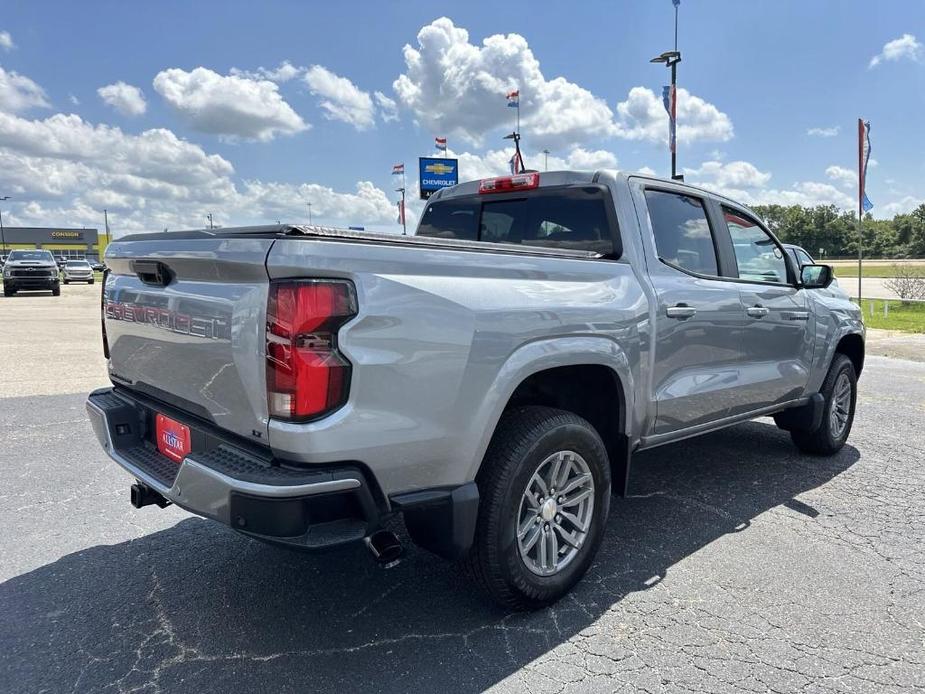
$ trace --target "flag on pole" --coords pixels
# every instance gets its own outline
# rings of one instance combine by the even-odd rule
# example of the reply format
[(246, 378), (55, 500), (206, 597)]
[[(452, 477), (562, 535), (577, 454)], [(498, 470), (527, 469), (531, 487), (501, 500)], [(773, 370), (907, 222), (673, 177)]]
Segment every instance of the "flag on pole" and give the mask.
[(506, 106), (514, 108), (519, 108), (519, 89), (509, 92), (506, 96), (508, 102)]
[(676, 152), (676, 106), (677, 108), (676, 90), (674, 86), (663, 86), (663, 104), (669, 116), (669, 149), (672, 153)]
[(516, 150), (509, 161), (510, 170), (512, 174), (518, 174), (524, 171), (524, 167), (522, 158), (519, 152)]
[(393, 165), (392, 172), (393, 175), (402, 174), (404, 174), (404, 163), (400, 163), (398, 164)]
[(859, 119), (858, 124), (859, 146), (859, 197), (860, 205), (865, 213), (874, 207), (866, 193), (866, 176), (871, 150), (870, 138), (869, 134), (870, 128), (870, 122)]
[(441, 150), (445, 152), (447, 149), (447, 137), (435, 137), (435, 145), (436, 149)]
[(398, 211), (397, 223), (404, 225), (405, 221), (405, 211), (404, 207), (403, 200), (399, 200), (397, 203)]

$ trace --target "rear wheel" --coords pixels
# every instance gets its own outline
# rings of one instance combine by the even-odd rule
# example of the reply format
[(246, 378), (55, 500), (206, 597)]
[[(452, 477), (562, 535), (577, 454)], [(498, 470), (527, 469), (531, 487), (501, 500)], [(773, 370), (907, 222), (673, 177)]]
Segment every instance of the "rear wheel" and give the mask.
[(853, 364), (849, 358), (842, 354), (836, 354), (820, 391), (825, 400), (822, 420), (816, 429), (808, 431), (791, 430), (791, 437), (796, 446), (803, 452), (819, 455), (833, 455), (843, 447), (850, 433), (855, 413), (857, 380)]
[(569, 412), (545, 407), (523, 407), (504, 414), (487, 452), (477, 480), (480, 502), (475, 541), (466, 561), (472, 575), (494, 600), (507, 608), (532, 609), (553, 603), (570, 590), (587, 571), (599, 547), (609, 510), (610, 496), (610, 469), (605, 447), (598, 434), (587, 421)]
[(10, 297), (15, 296), (16, 291), (17, 290), (6, 287), (4, 287), (4, 296), (6, 297)]

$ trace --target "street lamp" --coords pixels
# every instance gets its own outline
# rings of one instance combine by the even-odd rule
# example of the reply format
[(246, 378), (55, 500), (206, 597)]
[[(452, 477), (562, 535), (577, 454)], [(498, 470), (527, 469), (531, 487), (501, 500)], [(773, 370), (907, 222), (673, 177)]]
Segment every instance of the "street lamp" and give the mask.
[(548, 157), (550, 153), (549, 149), (545, 149), (541, 152), (544, 154), (544, 170), (548, 172)]
[(206, 216), (209, 222), (209, 229), (213, 229), (214, 227), (213, 219), (213, 215), (210, 211)]
[(307, 202), (308, 211), (309, 217), (309, 224), (311, 227), (312, 223), (312, 204), (311, 202)]
[[(3, 254), (6, 255), (7, 248), (6, 250), (5, 234), (3, 226), (2, 215), (2, 210), (0, 210), (0, 243), (2, 243)], [(10, 196), (0, 196), (0, 202), (5, 201), (10, 199)]]
[[(676, 92), (677, 70), (676, 66), (681, 60), (681, 53), (676, 49), (672, 51), (666, 51), (649, 61), (653, 63), (664, 63), (671, 71), (671, 82), (669, 102), (665, 105), (669, 109), (670, 131), (671, 171), (671, 178), (674, 180), (679, 178), (676, 172), (676, 148), (677, 144), (676, 137)], [(682, 181), (684, 177), (680, 177)]]

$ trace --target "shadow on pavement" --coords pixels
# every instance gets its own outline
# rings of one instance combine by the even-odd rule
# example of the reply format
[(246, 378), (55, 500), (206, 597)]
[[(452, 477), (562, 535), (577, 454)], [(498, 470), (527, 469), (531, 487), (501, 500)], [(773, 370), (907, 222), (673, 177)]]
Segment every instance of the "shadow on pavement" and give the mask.
[(84, 691), (199, 692), (340, 690), (411, 691), (479, 691), (493, 685), (587, 627), (627, 595), (654, 586), (677, 563), (724, 534), (747, 531), (753, 517), (785, 503), (812, 522), (814, 509), (793, 497), (829, 481), (859, 460), (858, 451), (850, 446), (829, 460), (798, 455), (785, 433), (764, 422), (753, 422), (697, 439), (637, 455), (630, 498), (615, 501), (601, 553), (585, 580), (555, 607), (532, 614), (504, 614), (490, 604), (451, 565), (411, 546), (401, 565), (386, 571), (374, 565), (362, 547), (310, 555), (281, 550), (248, 540), (210, 522), (192, 518), (138, 540), (86, 549), (0, 585), (0, 691)]

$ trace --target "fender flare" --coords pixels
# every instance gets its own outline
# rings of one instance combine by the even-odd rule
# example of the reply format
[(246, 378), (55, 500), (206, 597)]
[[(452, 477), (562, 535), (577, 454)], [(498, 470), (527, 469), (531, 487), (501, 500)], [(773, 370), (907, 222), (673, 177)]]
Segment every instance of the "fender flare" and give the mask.
[(474, 480), (479, 470), (486, 451), (502, 414), (515, 390), (525, 379), (539, 372), (559, 367), (591, 365), (605, 366), (613, 371), (623, 395), (624, 411), (620, 413), (620, 430), (625, 433), (631, 430), (635, 400), (635, 385), (628, 355), (616, 341), (604, 336), (572, 336), (543, 339), (522, 345), (507, 358), (497, 374), (493, 385), (485, 397), (477, 414), (473, 418), (473, 423), (484, 423), (480, 433), (472, 432), (480, 437), (469, 468), (466, 472), (465, 479)]

